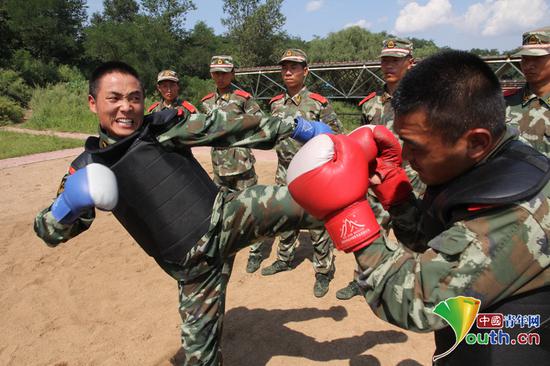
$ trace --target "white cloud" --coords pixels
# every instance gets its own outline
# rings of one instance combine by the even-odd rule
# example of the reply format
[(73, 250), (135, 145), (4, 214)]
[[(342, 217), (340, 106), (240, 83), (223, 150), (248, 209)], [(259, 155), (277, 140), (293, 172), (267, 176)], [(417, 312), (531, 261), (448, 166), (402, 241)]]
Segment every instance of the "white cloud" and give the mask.
[(371, 27), (373, 25), (365, 19), (361, 19), (357, 21), (356, 22), (348, 23), (343, 27), (346, 28), (354, 26), (358, 26), (366, 29)]
[(323, 0), (311, 0), (313, 1), (309, 1), (306, 5), (306, 11), (309, 12), (314, 12), (320, 9), (324, 4), (323, 5)]
[(401, 10), (395, 24), (395, 33), (406, 33), (422, 31), (437, 25), (447, 23), (452, 17), (452, 6), (449, 0), (429, 0), (426, 5), (420, 5), (415, 1), (407, 3)]
[(452, 27), (468, 33), (489, 37), (519, 33), (540, 26), (545, 26), (550, 15), (550, 7), (547, 0), (484, 0), (476, 2), (469, 6), (465, 13), (454, 15), (451, 0), (428, 0), (425, 5), (420, 5), (418, 1), (400, 1), (402, 7), (396, 20), (393, 31), (397, 34), (404, 34), (424, 31), (442, 25)]
[(493, 36), (527, 30), (535, 27), (549, 17), (549, 6), (545, 0), (486, 0), (482, 3), (477, 3), (469, 7), (468, 11), (459, 21), (469, 30), (475, 32), (480, 32), (484, 36)]

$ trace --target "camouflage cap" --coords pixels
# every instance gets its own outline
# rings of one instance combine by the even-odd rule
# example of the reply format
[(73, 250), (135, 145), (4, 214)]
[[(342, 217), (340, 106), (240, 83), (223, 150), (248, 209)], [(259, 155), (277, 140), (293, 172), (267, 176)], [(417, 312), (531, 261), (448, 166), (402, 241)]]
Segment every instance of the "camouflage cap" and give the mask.
[(278, 63), (280, 64), (285, 61), (289, 61), (294, 62), (303, 63), (307, 64), (307, 56), (305, 52), (303, 50), (299, 49), (287, 49), (283, 54), (281, 57), (280, 61)]
[(210, 63), (210, 72), (224, 72), (228, 73), (233, 71), (234, 67), (234, 65), (233, 60), (231, 56), (221, 55), (217, 56), (213, 56)]
[(162, 82), (160, 81), (168, 80), (176, 82), (179, 82), (179, 80), (178, 76), (176, 72), (172, 70), (164, 70), (160, 72), (157, 77), (157, 83)]
[(523, 38), (522, 45), (519, 51), (512, 56), (544, 56), (550, 54), (550, 27), (545, 27), (539, 29), (526, 32), (523, 34)]
[(392, 39), (387, 39), (383, 41), (382, 49), (381, 53), (379, 57), (387, 56), (396, 57), (401, 57), (412, 56), (413, 50), (413, 43), (405, 39), (391, 38)]

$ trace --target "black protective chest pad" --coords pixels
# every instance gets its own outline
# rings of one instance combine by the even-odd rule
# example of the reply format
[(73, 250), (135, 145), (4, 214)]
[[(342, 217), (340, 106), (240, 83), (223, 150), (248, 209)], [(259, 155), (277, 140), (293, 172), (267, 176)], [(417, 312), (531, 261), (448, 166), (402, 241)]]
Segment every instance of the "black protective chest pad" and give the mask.
[(86, 142), (86, 151), (76, 159), (73, 165), (85, 165), (91, 162), (101, 163), (111, 168), (117, 179), (119, 194), (119, 202), (113, 211), (114, 215), (141, 247), (151, 256), (174, 263), (179, 263), (184, 259), (186, 254), (209, 229), (213, 205), (218, 189), (206, 172), (196, 160), (189, 149), (183, 151), (171, 151), (163, 147), (149, 131), (149, 126), (114, 144), (102, 149), (99, 148), (99, 139), (91, 136)]
[(512, 140), (504, 144), (494, 156), (484, 163), (476, 166), (466, 173), (448, 184), (436, 187), (428, 187), (422, 203), (423, 213), (421, 224), (422, 229), (429, 239), (438, 235), (456, 222), (480, 215), (480, 213), (501, 209), (507, 206), (530, 198), (542, 190), (550, 178), (550, 163), (547, 157), (526, 144), (516, 140)]

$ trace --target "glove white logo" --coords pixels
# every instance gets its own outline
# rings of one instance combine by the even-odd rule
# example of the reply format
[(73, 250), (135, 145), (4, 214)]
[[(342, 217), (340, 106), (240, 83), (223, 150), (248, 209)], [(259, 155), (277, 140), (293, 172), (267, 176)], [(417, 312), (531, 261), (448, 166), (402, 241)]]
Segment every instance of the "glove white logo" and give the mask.
[(312, 125), (308, 124), (310, 123), (306, 123), (302, 126), (302, 130), (305, 131), (309, 131), (313, 129)]
[(356, 238), (364, 235), (369, 233), (371, 231), (365, 229), (365, 224), (361, 224), (356, 222), (349, 219), (345, 219), (342, 224), (340, 232), (340, 236), (342, 240), (342, 243), (345, 243)]

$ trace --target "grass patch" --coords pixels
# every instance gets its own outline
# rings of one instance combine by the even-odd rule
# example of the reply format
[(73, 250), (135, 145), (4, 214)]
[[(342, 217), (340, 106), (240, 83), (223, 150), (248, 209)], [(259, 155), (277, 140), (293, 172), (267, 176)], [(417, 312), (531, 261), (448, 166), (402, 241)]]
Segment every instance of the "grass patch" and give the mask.
[(0, 159), (3, 159), (27, 155), (44, 152), (53, 151), (70, 148), (83, 147), (84, 143), (83, 141), (75, 139), (69, 139), (52, 136), (33, 135), (29, 134), (4, 131), (0, 131)]
[(49, 130), (86, 133), (93, 134), (97, 133), (97, 117), (88, 109), (87, 94), (87, 84), (83, 81), (77, 81), (68, 83), (60, 83), (42, 88), (35, 88), (30, 103), (30, 107), (33, 111), (32, 116), (28, 122), (24, 124), (25, 128), (44, 130)]

